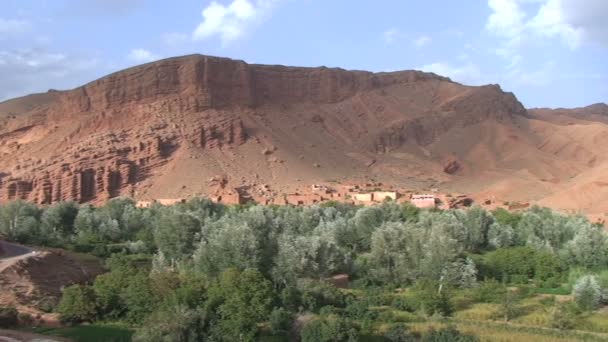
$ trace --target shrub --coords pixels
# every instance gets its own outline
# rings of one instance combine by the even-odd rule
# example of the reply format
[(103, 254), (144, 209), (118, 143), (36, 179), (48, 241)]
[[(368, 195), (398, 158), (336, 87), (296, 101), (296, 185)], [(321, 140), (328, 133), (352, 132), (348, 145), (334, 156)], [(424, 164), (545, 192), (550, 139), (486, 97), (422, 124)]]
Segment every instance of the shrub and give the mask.
[(578, 280), (574, 286), (573, 291), (573, 295), (577, 304), (581, 309), (585, 311), (589, 311), (593, 310), (597, 308), (600, 302), (602, 296), (602, 292), (597, 280), (595, 276), (588, 275), (582, 277)]
[(422, 341), (425, 342), (476, 342), (480, 340), (477, 337), (460, 333), (456, 328), (450, 326), (438, 330), (432, 329), (427, 333), (423, 336)]
[(301, 333), (302, 342), (328, 342), (351, 341), (358, 341), (358, 332), (352, 322), (339, 317), (331, 315), (333, 316), (326, 316), (315, 319), (305, 325)]
[(551, 327), (562, 330), (567, 330), (574, 329), (577, 321), (580, 315), (580, 311), (577, 306), (573, 303), (562, 303), (554, 308), (551, 315), (551, 319), (550, 323)]
[(500, 303), (500, 307), (494, 316), (494, 318), (498, 319), (502, 319), (505, 321), (509, 321), (516, 317), (521, 311), (518, 305), (519, 297), (517, 292), (508, 290), (504, 295)]
[(35, 321), (33, 316), (27, 313), (19, 313), (18, 315), (18, 319), (19, 325), (28, 327), (34, 325), (34, 323)]
[(391, 306), (399, 310), (404, 311), (410, 312), (414, 312), (420, 307), (412, 299), (405, 296), (396, 296), (393, 300), (391, 304)]
[(414, 294), (415, 298), (419, 301), (421, 310), (427, 315), (429, 316), (438, 314), (444, 316), (449, 316), (453, 313), (454, 309), (453, 305), (450, 300), (450, 297), (446, 290), (439, 293), (432, 287), (426, 287), (422, 289), (415, 290)]
[(408, 325), (401, 323), (396, 324), (392, 324), (387, 330), (384, 334), (384, 338), (392, 342), (413, 342), (418, 341), (417, 337), (408, 331)]
[(14, 327), (18, 325), (18, 311), (13, 307), (0, 307), (0, 328), (10, 328)]
[(97, 314), (96, 298), (93, 290), (90, 286), (73, 285), (64, 289), (61, 301), (57, 308), (62, 322), (72, 323), (89, 322), (93, 321)]
[(475, 301), (485, 303), (499, 303), (506, 293), (507, 289), (505, 285), (493, 279), (491, 279), (480, 283), (479, 285), (472, 294)]
[(322, 281), (302, 281), (297, 285), (301, 294), (301, 302), (305, 309), (316, 312), (322, 307), (327, 306), (344, 307), (345, 301), (345, 297), (342, 292), (334, 286)]
[(563, 266), (560, 260), (557, 256), (550, 252), (537, 250), (530, 247), (516, 247), (514, 248), (502, 248), (484, 255), (480, 269), (482, 276), (490, 277), (507, 282), (522, 284), (526, 284), (530, 278), (535, 278), (542, 282), (551, 279), (559, 280), (563, 275)]
[(138, 329), (132, 340), (136, 342), (156, 342), (175, 341), (192, 342), (205, 340), (204, 329), (204, 314), (198, 310), (190, 309), (182, 305), (176, 305), (156, 311), (147, 317), (145, 322), (140, 329)]

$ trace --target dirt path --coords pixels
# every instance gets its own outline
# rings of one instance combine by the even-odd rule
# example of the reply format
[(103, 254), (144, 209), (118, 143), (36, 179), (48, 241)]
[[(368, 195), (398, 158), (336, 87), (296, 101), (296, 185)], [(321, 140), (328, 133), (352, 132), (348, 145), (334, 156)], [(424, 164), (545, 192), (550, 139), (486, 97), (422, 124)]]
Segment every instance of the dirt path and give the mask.
[(0, 329), (0, 342), (58, 342), (71, 341), (63, 338), (52, 337), (19, 331), (8, 330), (4, 330)]
[(0, 273), (20, 260), (22, 260), (30, 257), (36, 255), (37, 252), (31, 249), (24, 246), (19, 245), (0, 240)]

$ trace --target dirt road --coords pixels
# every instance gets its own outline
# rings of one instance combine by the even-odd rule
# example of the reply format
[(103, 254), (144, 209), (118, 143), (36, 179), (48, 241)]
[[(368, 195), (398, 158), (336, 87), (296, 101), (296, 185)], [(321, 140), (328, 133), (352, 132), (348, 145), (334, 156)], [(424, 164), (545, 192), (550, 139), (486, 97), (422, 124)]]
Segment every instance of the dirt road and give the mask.
[(37, 252), (27, 247), (16, 244), (10, 243), (0, 240), (0, 272), (17, 262), (17, 261), (28, 258), (36, 254)]

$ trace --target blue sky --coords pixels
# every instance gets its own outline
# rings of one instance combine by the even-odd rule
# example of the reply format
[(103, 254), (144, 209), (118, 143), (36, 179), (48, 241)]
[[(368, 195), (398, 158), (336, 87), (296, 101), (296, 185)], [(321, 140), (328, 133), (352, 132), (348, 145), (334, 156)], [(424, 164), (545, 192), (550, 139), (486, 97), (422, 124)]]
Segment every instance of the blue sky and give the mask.
[(167, 57), (196, 53), (237, 58), (253, 63), (337, 67), (375, 71), (418, 69), (436, 72), (459, 82), (472, 85), (499, 83), (505, 90), (514, 92), (525, 106), (572, 107), (608, 101), (608, 0), (433, 0), (427, 1), (401, 0), (218, 0), (214, 1), (192, 0), (2, 0), (0, 15), (0, 100), (50, 89), (68, 89), (129, 66)]

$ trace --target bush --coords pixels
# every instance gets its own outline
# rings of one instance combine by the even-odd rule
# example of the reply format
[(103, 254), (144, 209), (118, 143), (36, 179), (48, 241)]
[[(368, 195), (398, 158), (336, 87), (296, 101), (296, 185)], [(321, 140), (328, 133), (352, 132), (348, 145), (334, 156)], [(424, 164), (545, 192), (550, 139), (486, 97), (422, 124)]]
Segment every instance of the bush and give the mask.
[(13, 307), (0, 307), (0, 328), (12, 328), (17, 326), (18, 324), (18, 311)]
[(599, 306), (602, 296), (602, 292), (596, 277), (588, 275), (582, 277), (578, 280), (574, 286), (573, 290), (573, 294), (576, 302), (580, 309), (586, 311), (590, 311), (595, 309)]
[(301, 281), (298, 285), (301, 296), (301, 303), (304, 307), (306, 309), (313, 312), (317, 312), (321, 307), (326, 306), (344, 307), (345, 303), (345, 297), (341, 291), (332, 285), (322, 281)]
[(580, 315), (580, 312), (577, 306), (573, 303), (564, 303), (555, 307), (551, 315), (551, 322), (550, 320), (551, 327), (562, 330), (567, 330), (574, 329), (577, 321)]
[(140, 329), (138, 329), (132, 340), (136, 342), (157, 342), (174, 341), (193, 342), (205, 340), (204, 329), (204, 317), (203, 313), (197, 310), (190, 309), (182, 305), (176, 305), (152, 313), (146, 320)]
[(477, 337), (460, 333), (456, 328), (452, 327), (448, 327), (438, 330), (432, 329), (427, 333), (423, 336), (422, 341), (425, 342), (476, 342), (480, 340)]
[(396, 296), (393, 301), (392, 300), (391, 306), (399, 310), (404, 311), (411, 312), (415, 312), (419, 307), (418, 303), (415, 303), (411, 298), (404, 296)]
[(415, 295), (416, 299), (419, 301), (421, 310), (427, 315), (429, 316), (438, 314), (444, 316), (449, 316), (453, 313), (454, 309), (453, 305), (450, 300), (450, 297), (446, 290), (439, 293), (432, 287), (428, 287), (421, 290), (416, 290)]
[(73, 285), (64, 289), (61, 301), (57, 308), (62, 322), (71, 323), (90, 322), (94, 320), (97, 314), (96, 298), (93, 290), (90, 286)]
[(29, 327), (33, 325), (34, 325), (35, 321), (33, 316), (27, 313), (19, 313), (18, 316), (18, 321), (20, 326), (24, 326)]
[(520, 299), (517, 292), (508, 290), (504, 295), (500, 303), (500, 307), (499, 308), (494, 316), (495, 319), (502, 319), (505, 321), (509, 321), (519, 315), (521, 310), (518, 304)]
[(517, 247), (513, 248), (502, 248), (484, 255), (481, 261), (480, 272), (482, 276), (494, 278), (501, 281), (522, 284), (527, 284), (529, 279), (535, 278), (542, 282), (551, 279), (558, 280), (562, 278), (564, 268), (559, 258), (552, 253), (544, 251), (536, 250), (530, 247)]
[(418, 341), (417, 337), (408, 331), (408, 325), (401, 323), (396, 324), (392, 324), (387, 330), (384, 334), (384, 338), (392, 342), (413, 342)]
[(293, 321), (293, 317), (290, 312), (283, 308), (274, 308), (270, 315), (270, 326), (272, 333), (276, 335), (281, 334), (288, 332), (291, 327)]
[(354, 325), (349, 321), (334, 315), (317, 318), (311, 321), (305, 325), (301, 333), (302, 342), (328, 342), (351, 341), (358, 341), (358, 332)]
[(480, 283), (478, 287), (474, 291), (472, 294), (473, 297), (476, 302), (487, 303), (497, 303), (501, 301), (506, 293), (507, 289), (505, 285), (493, 279), (491, 279)]

